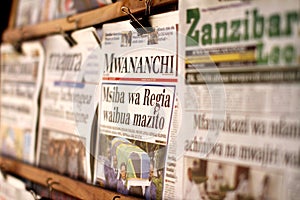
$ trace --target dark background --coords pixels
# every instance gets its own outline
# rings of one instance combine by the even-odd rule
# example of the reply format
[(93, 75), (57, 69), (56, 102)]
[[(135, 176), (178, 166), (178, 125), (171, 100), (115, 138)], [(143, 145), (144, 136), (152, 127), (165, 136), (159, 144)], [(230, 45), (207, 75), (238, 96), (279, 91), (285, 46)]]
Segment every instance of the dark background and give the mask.
[(0, 40), (2, 43), (2, 37), (3, 31), (7, 28), (9, 19), (9, 17), (11, 9), (12, 1), (14, 0), (1, 0), (0, 7), (0, 17), (1, 21), (0, 26), (0, 32), (1, 40)]

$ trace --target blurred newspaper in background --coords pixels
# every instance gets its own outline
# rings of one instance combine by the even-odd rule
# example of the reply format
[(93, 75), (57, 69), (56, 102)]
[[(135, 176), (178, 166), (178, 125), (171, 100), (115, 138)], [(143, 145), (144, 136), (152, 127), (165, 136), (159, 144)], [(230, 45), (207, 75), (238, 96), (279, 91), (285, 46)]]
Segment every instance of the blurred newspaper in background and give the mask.
[(17, 10), (16, 14), (15, 25), (17, 27), (21, 27), (27, 25), (31, 25), (60, 18), (67, 17), (79, 13), (105, 6), (112, 3), (116, 2), (118, 0), (18, 0)]
[(44, 61), (44, 51), (40, 42), (36, 41), (37, 42), (24, 42), (18, 52), (11, 44), (1, 44), (1, 100), (0, 141), (0, 153), (29, 163), (34, 163), (35, 156), (36, 131), (38, 120), (38, 101), (42, 80)]
[(90, 161), (91, 145), (91, 137), (96, 134), (97, 116), (96, 110), (98, 105), (98, 90), (100, 67), (100, 47), (96, 38), (96, 32), (94, 28), (87, 28), (72, 33), (72, 38), (76, 41), (76, 45), (70, 46), (62, 35), (55, 35), (47, 37), (44, 42), (46, 53), (45, 76), (42, 93), (41, 106), (41, 112), (37, 153), (37, 160), (38, 166), (63, 174), (75, 179), (91, 182), (91, 166)]
[(180, 32), (186, 36), (180, 43), (180, 52), (185, 58), (185, 87), (180, 99), (183, 104), (183, 123), (178, 137), (177, 154), (177, 183), (176, 195), (181, 199), (243, 199), (270, 199), (275, 200), (299, 198), (300, 136), (300, 78), (299, 57), (300, 53), (299, 32), (299, 1), (292, 0), (288, 1), (257, 1), (227, 1), (207, 0), (201, 1), (189, 0), (180, 2)]

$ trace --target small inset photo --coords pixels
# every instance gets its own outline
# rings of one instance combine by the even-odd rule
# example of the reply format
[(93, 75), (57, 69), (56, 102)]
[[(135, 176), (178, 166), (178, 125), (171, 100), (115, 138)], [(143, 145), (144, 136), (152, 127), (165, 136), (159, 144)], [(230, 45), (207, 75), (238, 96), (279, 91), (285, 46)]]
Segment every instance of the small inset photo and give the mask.
[(122, 32), (121, 35), (121, 47), (129, 47), (131, 46), (132, 38), (132, 31), (124, 31), (126, 32)]
[(278, 200), (285, 199), (281, 189), (284, 186), (282, 184), (284, 180), (283, 174), (277, 170), (260, 167), (245, 166), (234, 163), (230, 163), (187, 157), (185, 159), (183, 190), (184, 199), (222, 200)]
[(148, 34), (148, 45), (158, 44), (158, 32), (159, 31), (155, 30), (154, 31)]

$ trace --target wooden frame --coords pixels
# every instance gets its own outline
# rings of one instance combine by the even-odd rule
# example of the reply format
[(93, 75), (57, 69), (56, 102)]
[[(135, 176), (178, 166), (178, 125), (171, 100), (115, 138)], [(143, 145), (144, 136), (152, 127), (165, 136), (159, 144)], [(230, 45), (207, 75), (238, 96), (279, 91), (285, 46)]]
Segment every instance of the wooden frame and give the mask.
[[(112, 20), (120, 18), (126, 16), (121, 10), (121, 6), (126, 6), (130, 9), (133, 14), (139, 13), (145, 10), (145, 5), (144, 1), (138, 0), (127, 0), (119, 1), (115, 3), (99, 8), (89, 11), (77, 14), (66, 18), (56, 19), (51, 21), (45, 22), (40, 23), (35, 25), (28, 25), (20, 28), (12, 27), (13, 23), (15, 20), (15, 13), (17, 8), (16, 1), (18, 0), (14, 0), (12, 7), (14, 11), (10, 18), (10, 24), (7, 30), (5, 30), (2, 38), (4, 42), (14, 42), (24, 40), (32, 39), (42, 37), (51, 34), (58, 33), (61, 31), (70, 31), (91, 26), (103, 23)], [(152, 5), (153, 8), (160, 7), (173, 4), (177, 4), (179, 0), (153, 0)]]
[(12, 0), (11, 7), (10, 15), (8, 25), (8, 29), (13, 29), (15, 26), (16, 17), (18, 6), (18, 4), (19, 0)]
[(57, 184), (53, 184), (52, 189), (56, 190), (75, 197), (81, 199), (104, 199), (111, 200), (115, 199), (124, 200), (137, 200), (138, 198), (130, 196), (125, 196), (109, 190), (84, 183), (52, 172), (38, 168), (28, 164), (22, 163), (22, 162), (0, 156), (0, 167), (4, 168), (5, 172), (17, 175), (22, 177), (33, 182), (40, 184), (47, 187), (47, 181), (49, 177), (54, 181), (59, 183)]

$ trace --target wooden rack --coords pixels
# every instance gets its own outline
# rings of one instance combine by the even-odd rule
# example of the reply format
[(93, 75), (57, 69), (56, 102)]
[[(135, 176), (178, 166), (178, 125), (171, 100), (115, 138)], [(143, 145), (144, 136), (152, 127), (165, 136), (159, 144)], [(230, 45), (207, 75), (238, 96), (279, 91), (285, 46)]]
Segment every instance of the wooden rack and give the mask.
[[(35, 25), (29, 25), (17, 28), (14, 27), (12, 22), (10, 19), (9, 27), (5, 31), (2, 38), (4, 42), (14, 42), (23, 40), (32, 39), (60, 32), (61, 31), (70, 31), (91, 26), (92, 26), (120, 18), (126, 16), (121, 10), (121, 6), (126, 6), (130, 9), (133, 14), (138, 14), (145, 10), (145, 5), (144, 1), (138, 0), (123, 0), (100, 8), (85, 12), (73, 15), (66, 18), (56, 19), (51, 21), (45, 22), (40, 23)], [(153, 0), (152, 8), (156, 8), (166, 6), (170, 6), (178, 3), (178, 0)], [(11, 10), (16, 10), (16, 6), (13, 5), (13, 9)]]
[(52, 172), (38, 168), (28, 164), (22, 163), (22, 162), (0, 156), (0, 165), (4, 168), (5, 172), (12, 174), (17, 175), (31, 181), (47, 187), (47, 181), (49, 177), (54, 181), (59, 183), (52, 185), (53, 189), (75, 197), (81, 199), (93, 199), (98, 200), (96, 199), (119, 200), (134, 200), (139, 198), (129, 196), (125, 196), (112, 191), (106, 190), (102, 188), (87, 184)]

